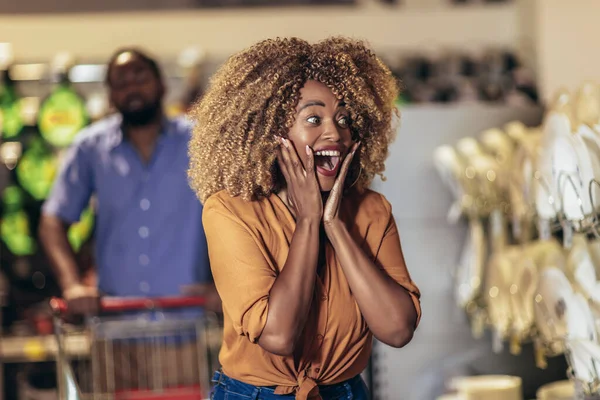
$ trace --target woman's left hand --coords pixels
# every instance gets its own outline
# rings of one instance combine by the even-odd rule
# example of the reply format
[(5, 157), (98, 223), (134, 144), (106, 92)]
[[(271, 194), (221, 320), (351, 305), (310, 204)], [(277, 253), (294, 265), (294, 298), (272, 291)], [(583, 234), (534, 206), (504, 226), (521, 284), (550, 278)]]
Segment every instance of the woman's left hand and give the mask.
[(329, 195), (323, 211), (323, 222), (326, 230), (339, 221), (339, 211), (344, 189), (344, 185), (348, 170), (353, 159), (354, 155), (360, 144), (360, 142), (354, 144), (349, 154), (345, 158), (339, 174)]

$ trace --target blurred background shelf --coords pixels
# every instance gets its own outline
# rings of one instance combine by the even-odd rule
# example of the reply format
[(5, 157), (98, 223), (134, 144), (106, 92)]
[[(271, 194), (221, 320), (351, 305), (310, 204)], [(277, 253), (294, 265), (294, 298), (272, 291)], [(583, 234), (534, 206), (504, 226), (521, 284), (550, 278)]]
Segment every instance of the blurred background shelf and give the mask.
[[(24, 336), (3, 337), (0, 346), (0, 357), (4, 363), (25, 363), (51, 361), (55, 360), (58, 350), (56, 338), (52, 335)], [(68, 354), (74, 356), (83, 357), (89, 354), (90, 341), (88, 336), (83, 334), (74, 334), (65, 338), (65, 349)]]

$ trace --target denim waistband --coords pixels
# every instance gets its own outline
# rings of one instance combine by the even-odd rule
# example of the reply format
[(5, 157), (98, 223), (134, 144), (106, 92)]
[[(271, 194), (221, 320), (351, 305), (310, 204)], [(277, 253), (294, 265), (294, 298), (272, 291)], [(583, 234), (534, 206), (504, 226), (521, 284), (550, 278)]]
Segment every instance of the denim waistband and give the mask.
[[(250, 396), (254, 393), (263, 393), (274, 394), (275, 390), (277, 386), (256, 386), (239, 381), (229, 377), (220, 371), (215, 371), (212, 381), (214, 385), (220, 385), (228, 389), (232, 389), (238, 393)], [(336, 384), (330, 385), (319, 385), (319, 391), (322, 396), (337, 398), (337, 396), (347, 392), (357, 383), (361, 381), (361, 376), (357, 374), (357, 376)]]

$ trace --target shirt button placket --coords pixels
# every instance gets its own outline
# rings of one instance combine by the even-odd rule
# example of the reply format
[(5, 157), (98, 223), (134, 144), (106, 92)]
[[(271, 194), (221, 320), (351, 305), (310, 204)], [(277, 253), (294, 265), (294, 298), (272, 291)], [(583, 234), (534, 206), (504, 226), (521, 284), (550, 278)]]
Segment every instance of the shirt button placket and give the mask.
[[(148, 238), (150, 234), (150, 229), (145, 225), (143, 225), (138, 228), (138, 233), (139, 237), (144, 243), (145, 247), (149, 246)], [(142, 212), (142, 215), (147, 216), (146, 212), (150, 209), (151, 203), (149, 199), (145, 197), (142, 197), (139, 203), (139, 206)], [(138, 258), (139, 265), (143, 267), (147, 267), (150, 263), (150, 257), (145, 253), (141, 253)], [(139, 284), (139, 290), (143, 295), (147, 295), (150, 291), (150, 284), (146, 280), (142, 280)], [(150, 174), (146, 171), (143, 176), (143, 181), (147, 182)]]
[(141, 281), (139, 285), (140, 291), (145, 294), (148, 294), (150, 290), (150, 286), (148, 282), (144, 281)]
[(140, 208), (144, 211), (148, 211), (150, 208), (151, 203), (150, 202), (147, 198), (143, 198), (140, 202)]
[(145, 266), (147, 266), (148, 265), (150, 261), (149, 257), (145, 254), (141, 254), (139, 257), (139, 261), (140, 265)]
[(149, 234), (150, 234), (149, 229), (149, 228), (145, 226), (141, 226), (138, 230), (138, 233), (141, 238), (144, 239), (148, 238)]

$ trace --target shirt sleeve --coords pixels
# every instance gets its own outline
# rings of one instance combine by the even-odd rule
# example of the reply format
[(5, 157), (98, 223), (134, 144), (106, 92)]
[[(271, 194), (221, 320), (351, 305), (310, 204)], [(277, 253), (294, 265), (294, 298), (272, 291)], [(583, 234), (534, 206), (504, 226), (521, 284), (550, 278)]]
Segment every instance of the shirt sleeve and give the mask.
[(49, 196), (45, 202), (42, 209), (43, 213), (55, 216), (68, 223), (73, 223), (79, 220), (82, 212), (88, 204), (93, 190), (93, 176), (92, 161), (88, 152), (86, 152), (81, 143), (77, 143), (68, 149), (63, 161), (57, 178), (54, 183), (53, 187)]
[(414, 328), (419, 324), (421, 317), (420, 292), (418, 288), (411, 278), (406, 265), (403, 254), (398, 230), (393, 216), (391, 212), (391, 205), (384, 199), (385, 206), (388, 212), (388, 220), (385, 232), (377, 254), (377, 264), (382, 269), (396, 282), (407, 290), (413, 301), (417, 314), (417, 320)]
[(223, 303), (224, 310), (229, 316), (233, 322), (233, 326), (237, 333), (247, 337), (252, 343), (256, 343), (261, 335), (267, 321), (269, 293), (276, 279), (276, 272), (269, 264), (265, 248), (237, 216), (230, 212), (219, 199), (209, 198), (205, 203), (203, 215), (203, 223), (207, 240), (210, 263), (215, 285)]

